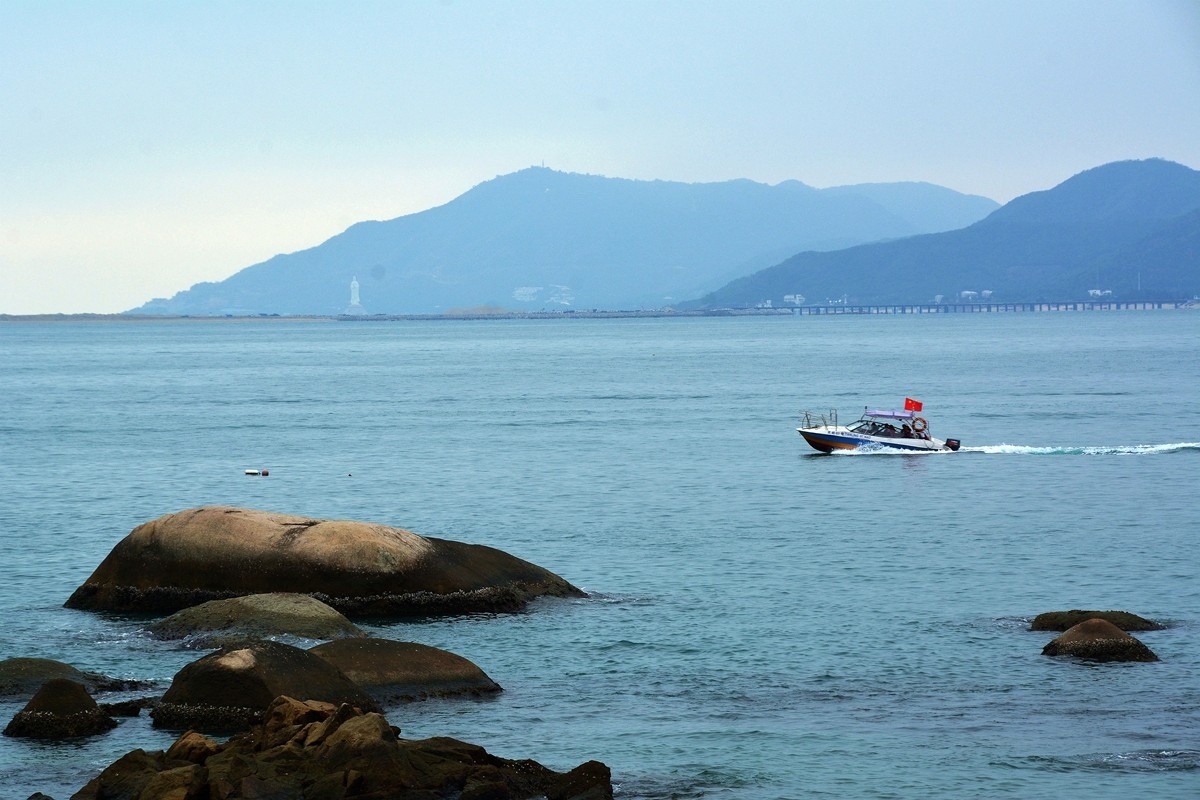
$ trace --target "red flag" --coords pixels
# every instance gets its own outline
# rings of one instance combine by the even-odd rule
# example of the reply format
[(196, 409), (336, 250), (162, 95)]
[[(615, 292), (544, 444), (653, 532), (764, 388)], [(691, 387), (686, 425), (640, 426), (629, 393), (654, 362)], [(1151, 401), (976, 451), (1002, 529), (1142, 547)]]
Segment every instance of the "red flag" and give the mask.
[(905, 397), (904, 409), (908, 411), (921, 412), (923, 407), (923, 403), (914, 399)]

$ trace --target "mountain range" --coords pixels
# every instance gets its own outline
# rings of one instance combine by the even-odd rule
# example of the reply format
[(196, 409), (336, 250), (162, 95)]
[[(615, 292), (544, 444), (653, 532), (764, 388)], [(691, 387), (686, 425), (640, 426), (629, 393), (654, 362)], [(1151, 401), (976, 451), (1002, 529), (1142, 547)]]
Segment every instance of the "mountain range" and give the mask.
[(734, 281), (696, 301), (680, 305), (686, 308), (719, 308), (785, 304), (803, 294), (805, 304), (844, 303), (850, 305), (915, 304), (972, 297), (1001, 302), (1086, 299), (1091, 292), (1118, 300), (1185, 299), (1200, 293), (1200, 172), (1163, 159), (1111, 163), (1081, 173), (1048, 190), (1020, 196), (981, 220), (960, 230), (861, 245), (833, 252), (801, 252), (779, 264)]
[(818, 189), (793, 180), (771, 186), (747, 180), (697, 184), (619, 179), (530, 168), (484, 182), (443, 206), (390, 220), (359, 223), (318, 246), (247, 267), (224, 281), (198, 284), (167, 299), (155, 299), (128, 313), (169, 315), (443, 313), (486, 307), (511, 310), (680, 308), (695, 309), (800, 304), (914, 304), (975, 298), (1004, 302), (1084, 299), (1090, 294), (1117, 299), (1181, 299), (1200, 294), (1200, 172), (1162, 159), (1110, 163), (1083, 172), (1050, 189), (1023, 195), (1001, 207), (993, 201), (925, 183), (868, 184)]
[[(830, 251), (868, 242), (963, 228), (997, 209), (996, 202), (926, 183), (869, 184), (819, 189), (791, 180), (773, 186), (746, 180), (693, 184), (664, 181), (639, 181), (569, 173), (534, 167), (486, 181), (443, 206), (389, 220), (361, 222), (317, 246), (246, 267), (224, 281), (200, 283), (167, 299), (155, 299), (128, 313), (169, 315), (398, 313), (444, 313), (483, 306), (517, 310), (659, 308), (696, 298), (802, 251)], [(360, 305), (351, 307), (351, 281), (356, 281)]]

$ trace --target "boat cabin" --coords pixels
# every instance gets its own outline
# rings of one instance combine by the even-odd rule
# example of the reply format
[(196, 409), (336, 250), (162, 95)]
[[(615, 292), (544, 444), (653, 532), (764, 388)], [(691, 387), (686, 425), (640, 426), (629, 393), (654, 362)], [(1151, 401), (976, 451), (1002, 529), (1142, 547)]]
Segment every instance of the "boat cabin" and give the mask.
[[(848, 426), (849, 431), (862, 435), (884, 438), (906, 438), (925, 439), (929, 438), (924, 419), (919, 417), (912, 411), (897, 411), (865, 410), (863, 416), (856, 422)], [(919, 427), (913, 420), (920, 420)]]

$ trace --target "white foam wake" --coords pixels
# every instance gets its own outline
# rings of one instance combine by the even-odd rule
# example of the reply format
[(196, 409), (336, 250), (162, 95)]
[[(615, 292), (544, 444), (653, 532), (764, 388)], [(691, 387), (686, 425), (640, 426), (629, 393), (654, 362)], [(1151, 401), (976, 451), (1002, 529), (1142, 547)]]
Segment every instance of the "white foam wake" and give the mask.
[(1041, 447), (1005, 444), (968, 447), (962, 447), (959, 452), (972, 452), (1005, 455), (1152, 455), (1192, 450), (1200, 450), (1200, 442), (1185, 443), (1153, 444), (1116, 446), (1048, 447)]

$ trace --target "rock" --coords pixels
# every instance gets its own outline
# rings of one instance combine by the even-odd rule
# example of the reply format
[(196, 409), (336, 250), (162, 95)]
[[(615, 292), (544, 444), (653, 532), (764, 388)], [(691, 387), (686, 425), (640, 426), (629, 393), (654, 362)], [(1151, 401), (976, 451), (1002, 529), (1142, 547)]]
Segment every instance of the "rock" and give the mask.
[(56, 739), (92, 735), (104, 732), (116, 726), (116, 722), (102, 712), (82, 684), (63, 678), (53, 678), (45, 683), (21, 711), (16, 715), (3, 732), (5, 736), (47, 739)]
[(1080, 622), (1046, 645), (1041, 653), (1051, 656), (1069, 655), (1094, 661), (1108, 662), (1113, 661), (1127, 661), (1150, 662), (1160, 659), (1142, 642), (1106, 620), (1096, 618)]
[(1072, 610), (1048, 612), (1037, 615), (1031, 623), (1030, 630), (1039, 631), (1065, 631), (1083, 621), (1096, 618), (1104, 619), (1124, 631), (1147, 631), (1165, 629), (1164, 625), (1128, 612), (1115, 610), (1105, 611)]
[(449, 738), (402, 740), (382, 715), (343, 705), (278, 697), (268, 707), (263, 722), (222, 745), (189, 732), (164, 753), (135, 750), (116, 761), (73, 796), (73, 800), (97, 800), (113, 798), (306, 798), (332, 800), (355, 797), (428, 799), (451, 796), (465, 800), (513, 800), (542, 797), (552, 800), (612, 800), (612, 785), (608, 767), (591, 761), (567, 773), (557, 773), (531, 760), (513, 761), (492, 756), (480, 747)]
[(310, 639), (329, 640), (351, 637), (362, 637), (366, 634), (335, 609), (307, 595), (292, 593), (269, 593), (214, 600), (184, 609), (147, 627), (151, 634), (162, 639), (188, 639), (191, 647), (219, 647), (282, 635), (291, 635)]
[(150, 684), (145, 682), (112, 678), (98, 673), (82, 671), (66, 663), (50, 659), (38, 658), (15, 657), (0, 661), (0, 696), (31, 696), (46, 682), (55, 678), (64, 678), (81, 684), (91, 692), (116, 691), (144, 688)]
[(546, 794), (547, 800), (612, 800), (611, 771), (608, 766), (598, 761), (592, 760), (580, 765), (564, 775), (547, 789)]
[(562, 578), (538, 566), (492, 548), (420, 536), (407, 530), (362, 522), (321, 520), (231, 507), (203, 507), (167, 515), (139, 526), (123, 539), (66, 602), (68, 608), (130, 612), (172, 612), (211, 600), (268, 592), (292, 592), (310, 595), (349, 616), (421, 616), (521, 610), (535, 596), (582, 596), (581, 592)]
[(83, 672), (68, 664), (50, 659), (17, 657), (0, 661), (0, 696), (25, 695), (31, 696), (48, 680), (59, 678), (71, 680), (81, 684), (86, 684), (87, 679)]
[(106, 703), (98, 703), (99, 708), (107, 715), (117, 717), (136, 717), (140, 715), (142, 709), (155, 707), (158, 702), (158, 697), (145, 697), (135, 699)]
[(176, 674), (171, 685), (151, 714), (155, 727), (209, 731), (243, 730), (259, 718), (275, 697), (282, 695), (335, 703), (347, 703), (369, 711), (378, 710), (377, 702), (327, 661), (302, 649), (278, 642), (260, 641), (239, 648), (227, 647), (188, 664)]
[(98, 800), (138, 800), (154, 796), (142, 793), (159, 773), (187, 765), (187, 763), (168, 760), (162, 751), (148, 753), (140, 748), (126, 754), (108, 766), (101, 774), (72, 796), (72, 800), (83, 798)]
[(220, 746), (217, 742), (194, 731), (188, 731), (176, 741), (166, 753), (168, 758), (177, 761), (184, 761), (202, 766), (209, 757), (219, 751)]
[(501, 691), (501, 687), (472, 662), (451, 652), (417, 643), (370, 638), (366, 639), (345, 639), (319, 645), (308, 650), (332, 664), (358, 685), (377, 697), (387, 700), (413, 700), (431, 696), (492, 693)]

